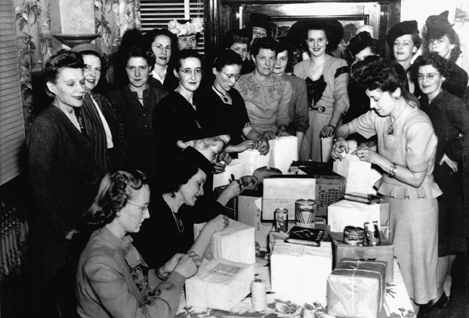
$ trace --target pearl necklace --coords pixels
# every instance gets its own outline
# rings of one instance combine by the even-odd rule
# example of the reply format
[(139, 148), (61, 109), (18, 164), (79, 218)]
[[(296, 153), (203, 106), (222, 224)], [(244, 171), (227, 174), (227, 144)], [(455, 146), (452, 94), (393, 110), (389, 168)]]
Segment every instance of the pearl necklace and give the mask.
[(182, 233), (184, 230), (184, 226), (182, 222), (182, 220), (180, 220), (176, 217), (176, 213), (172, 211), (172, 214), (176, 225), (179, 232)]

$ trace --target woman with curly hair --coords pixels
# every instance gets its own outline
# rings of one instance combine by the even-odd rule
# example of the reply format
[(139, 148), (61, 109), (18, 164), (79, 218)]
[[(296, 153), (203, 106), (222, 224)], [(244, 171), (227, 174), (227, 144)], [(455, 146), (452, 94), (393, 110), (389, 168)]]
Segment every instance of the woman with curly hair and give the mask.
[(150, 217), (149, 210), (150, 190), (144, 175), (138, 171), (118, 171), (106, 175), (102, 181), (97, 195), (86, 216), (89, 224), (99, 228), (94, 232), (80, 258), (76, 279), (77, 285), (78, 314), (82, 317), (120, 317), (125, 318), (136, 317), (174, 317), (179, 305), (185, 280), (197, 273), (200, 258), (193, 251), (186, 254), (175, 254), (172, 258), (157, 269), (148, 269), (144, 260), (132, 243), (132, 239), (127, 234), (139, 232), (143, 222)]
[(377, 165), (383, 170), (383, 177), (375, 185), (385, 201), (390, 203), (390, 240), (393, 244), (395, 254), (399, 262), (406, 288), (417, 313), (420, 305), (426, 304), (437, 297), (437, 283), (436, 279), (437, 269), (438, 203), (437, 198), (442, 192), (434, 181), (432, 173), (434, 166), (436, 150), (438, 141), (431, 122), (427, 115), (418, 109), (415, 103), (409, 101), (404, 90), (405, 72), (396, 61), (376, 60), (365, 64), (352, 74), (359, 84), (365, 87), (371, 103), (372, 110), (346, 124), (341, 125), (336, 132), (336, 141), (333, 147), (332, 156), (335, 160), (340, 160), (343, 153), (349, 151), (346, 139), (351, 133), (358, 133), (367, 138), (376, 135), (378, 140), (377, 153), (366, 146), (362, 146), (352, 153), (362, 161)]
[(456, 64), (456, 63), (461, 53), (459, 37), (448, 20), (449, 11), (445, 11), (439, 15), (433, 15), (427, 18), (426, 23), (426, 31), (424, 34), (424, 38), (428, 44), (424, 48), (424, 52), (436, 52), (441, 56), (447, 60), (450, 67), (448, 75), (443, 85), (443, 88), (450, 93), (464, 100), (468, 83), (468, 73)]
[(451, 265), (456, 256), (453, 252), (458, 251), (465, 251), (463, 189), (463, 169), (460, 164), (464, 153), (468, 152), (467, 136), (469, 136), (469, 111), (462, 100), (442, 88), (449, 74), (449, 67), (447, 61), (437, 53), (433, 52), (427, 55), (418, 57), (412, 67), (413, 76), (417, 78), (423, 95), (420, 99), (421, 109), (429, 116), (432, 121), (436, 135), (439, 141), (437, 147), (435, 168), (433, 173), (435, 180), (444, 193), (438, 199), (439, 204), (438, 267), (438, 275), (439, 295), (442, 300), (438, 303), (444, 306), (449, 299), (451, 287)]

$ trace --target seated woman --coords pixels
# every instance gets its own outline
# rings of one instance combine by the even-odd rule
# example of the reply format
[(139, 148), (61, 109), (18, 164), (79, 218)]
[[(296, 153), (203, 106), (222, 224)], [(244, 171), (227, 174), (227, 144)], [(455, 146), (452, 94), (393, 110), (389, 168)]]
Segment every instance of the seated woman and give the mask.
[(83, 70), (85, 79), (85, 85), (86, 91), (82, 108), (85, 129), (88, 137), (91, 143), (96, 164), (96, 168), (94, 172), (93, 179), (91, 183), (96, 192), (104, 175), (110, 171), (124, 167), (127, 159), (127, 147), (124, 136), (124, 126), (121, 118), (108, 98), (104, 97), (108, 92), (105, 87), (105, 80), (106, 66), (100, 48), (94, 44), (87, 43), (74, 46), (71, 51), (79, 53), (83, 59), (85, 66)]
[(235, 83), (239, 79), (242, 59), (234, 52), (230, 50), (224, 52), (216, 58), (212, 71), (215, 77), (212, 85), (205, 88), (204, 93), (197, 96), (203, 98), (204, 102), (200, 101), (203, 126), (217, 130), (227, 132), (230, 136), (230, 142), (224, 150), (227, 153), (237, 153), (245, 151), (247, 149), (258, 149), (261, 154), (267, 154), (269, 150), (269, 145), (267, 139), (254, 129), (251, 125), (243, 98), (234, 87)]
[(193, 224), (208, 221), (209, 219), (201, 219), (193, 209), (180, 209), (185, 205), (193, 207), (204, 194), (204, 185), (207, 179), (207, 175), (185, 151), (172, 154), (162, 166), (159, 181), (155, 188), (149, 208), (151, 219), (144, 224), (140, 232), (134, 236), (134, 244), (140, 251), (150, 267), (161, 267), (167, 259), (176, 253), (185, 253), (192, 251), (203, 258), (213, 233), (223, 230), (228, 224), (228, 217), (219, 214), (208, 222), (194, 243)]
[(168, 93), (162, 88), (149, 84), (149, 76), (155, 64), (155, 57), (152, 51), (143, 45), (143, 37), (138, 30), (132, 29), (126, 31), (123, 37), (121, 46), (114, 56), (114, 72), (117, 89), (111, 92), (109, 96), (113, 102), (124, 123), (125, 133), (125, 137), (128, 149), (127, 166), (131, 168), (143, 171), (150, 180), (156, 174), (156, 152), (154, 148), (154, 137), (152, 125), (152, 115), (157, 103)]
[(147, 265), (137, 250), (132, 244), (132, 240), (127, 234), (138, 232), (144, 221), (150, 217), (148, 209), (150, 197), (150, 190), (143, 174), (139, 172), (118, 171), (112, 174), (107, 174), (102, 181), (97, 195), (86, 216), (90, 224), (99, 227), (92, 235), (85, 249), (80, 258), (77, 275), (77, 286), (78, 312), (81, 317), (120, 317), (124, 318), (137, 317), (174, 317), (179, 305), (185, 280), (197, 273), (200, 260), (196, 253), (181, 254), (171, 255), (170, 259), (156, 270), (148, 270)]

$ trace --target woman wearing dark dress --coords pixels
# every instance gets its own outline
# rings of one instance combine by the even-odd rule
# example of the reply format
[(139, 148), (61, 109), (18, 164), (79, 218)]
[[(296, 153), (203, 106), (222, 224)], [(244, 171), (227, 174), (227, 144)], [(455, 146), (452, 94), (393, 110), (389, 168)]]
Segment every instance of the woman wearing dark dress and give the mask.
[[(123, 42), (116, 55), (115, 74), (124, 78), (114, 82), (119, 83), (123, 83), (122, 86), (111, 92), (109, 96), (113, 102), (123, 121), (124, 125), (125, 136), (128, 148), (127, 167), (143, 171), (150, 181), (154, 176), (157, 168), (157, 158), (154, 146), (154, 140), (152, 116), (157, 103), (168, 93), (163, 88), (159, 88), (155, 85), (149, 84), (149, 76), (155, 63), (155, 56), (150, 50), (136, 44), (131, 44), (139, 37), (143, 43), (143, 38), (138, 30), (127, 30), (123, 37)], [(150, 77), (154, 82), (156, 80)]]
[(112, 170), (125, 167), (127, 157), (127, 147), (124, 135), (124, 127), (121, 118), (109, 99), (103, 95), (109, 92), (102, 88), (105, 86), (103, 73), (105, 74), (106, 66), (103, 60), (101, 50), (94, 44), (87, 43), (78, 45), (72, 48), (72, 51), (78, 53), (82, 56), (85, 66), (83, 70), (85, 79), (85, 85), (86, 91), (82, 108), (85, 129), (87, 132), (92, 148), (96, 163), (96, 168), (93, 175), (92, 185), (97, 192), (100, 183), (105, 174)]
[(175, 77), (179, 79), (179, 83), (176, 89), (159, 102), (153, 114), (153, 126), (155, 138), (155, 142), (153, 146), (158, 153), (160, 162), (173, 151), (178, 149), (176, 142), (182, 140), (189, 140), (198, 136), (202, 128), (202, 123), (200, 115), (199, 108), (194, 98), (194, 94), (200, 86), (202, 78), (202, 67), (203, 63), (201, 55), (194, 50), (190, 49), (184, 49), (178, 53), (175, 59), (175, 67), (173, 71)]
[(67, 255), (70, 251), (70, 241), (76, 232), (83, 213), (93, 200), (89, 185), (95, 166), (91, 145), (87, 137), (80, 114), (85, 92), (85, 79), (83, 73), (84, 62), (76, 52), (60, 52), (45, 63), (44, 72), (48, 93), (54, 95), (54, 101), (38, 115), (31, 127), (28, 139), (29, 173), (36, 209), (31, 228), (32, 256), (32, 298), (31, 308), (48, 317), (54, 317), (57, 311), (57, 305), (63, 295), (57, 291), (57, 286), (53, 284), (58, 269), (66, 265)]
[(233, 51), (230, 50), (222, 52), (220, 56), (216, 58), (212, 71), (215, 78), (211, 87), (206, 87), (203, 94), (196, 95), (196, 99), (201, 99), (200, 106), (200, 111), (202, 118), (202, 125), (210, 130), (226, 133), (230, 135), (230, 143), (225, 147), (224, 152), (229, 153), (237, 153), (245, 151), (247, 149), (258, 149), (261, 154), (266, 154), (269, 150), (268, 140), (252, 127), (247, 112), (243, 98), (234, 87), (235, 83), (240, 78), (241, 58)]
[(447, 80), (443, 84), (443, 89), (452, 94), (464, 100), (468, 83), (468, 75), (466, 71), (456, 64), (456, 62), (462, 52), (460, 46), (460, 38), (448, 20), (449, 11), (445, 11), (439, 15), (434, 15), (427, 18), (426, 23), (427, 31), (423, 34), (427, 45), (424, 46), (424, 53), (431, 52), (436, 52), (441, 56), (447, 60), (450, 67)]
[[(229, 221), (225, 215), (216, 215), (217, 210), (204, 211), (209, 218), (197, 215), (198, 210), (182, 208), (186, 206), (191, 207), (199, 203), (199, 199), (212, 193), (204, 193), (204, 185), (207, 179), (207, 175), (198, 165), (196, 161), (187, 151), (180, 151), (171, 155), (162, 166), (160, 177), (152, 186), (154, 190), (149, 204), (150, 219), (143, 224), (139, 233), (135, 234), (133, 243), (140, 252), (150, 268), (158, 268), (176, 253), (186, 253), (190, 251), (195, 252), (202, 259), (210, 241), (212, 234), (222, 230), (228, 225)], [(209, 221), (203, 229), (195, 242), (194, 240), (193, 224)]]
[(460, 164), (464, 154), (469, 150), (467, 140), (469, 133), (469, 111), (462, 100), (446, 91), (442, 87), (449, 74), (447, 61), (435, 52), (417, 58), (412, 68), (413, 75), (417, 78), (423, 95), (420, 99), (421, 110), (427, 113), (433, 124), (435, 132), (438, 138), (438, 143), (433, 174), (436, 182), (444, 193), (438, 198), (439, 208), (439, 229), (438, 238), (439, 242), (438, 255), (438, 274), (439, 296), (443, 298), (440, 305), (445, 305), (447, 296), (449, 300), (451, 285), (451, 264), (456, 256), (454, 252), (459, 251), (465, 251), (463, 192), (463, 168)]

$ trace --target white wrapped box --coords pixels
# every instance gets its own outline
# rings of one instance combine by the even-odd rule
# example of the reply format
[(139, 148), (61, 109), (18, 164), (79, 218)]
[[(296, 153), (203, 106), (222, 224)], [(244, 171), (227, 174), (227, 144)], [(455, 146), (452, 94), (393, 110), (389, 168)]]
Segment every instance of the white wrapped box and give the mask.
[[(251, 264), (255, 263), (255, 231), (254, 227), (230, 219), (229, 226), (222, 231), (214, 233), (212, 236), (210, 244), (205, 254), (205, 258), (209, 260), (222, 258), (230, 261)], [(203, 223), (199, 224), (194, 224), (194, 239), (196, 239), (203, 227), (207, 223)]]
[(232, 178), (234, 176), (236, 180), (244, 176), (244, 170), (245, 165), (244, 162), (243, 162), (238, 159), (233, 159), (225, 168), (224, 172), (218, 174), (214, 174), (213, 179), (213, 188), (224, 186), (229, 184), (233, 181)]
[(220, 309), (221, 310), (229, 310), (237, 304), (250, 293), (250, 285), (254, 278), (254, 264), (244, 264), (222, 259), (215, 259), (200, 265), (198, 274), (185, 281), (186, 295), (186, 306)]
[(327, 279), (332, 271), (332, 250), (330, 242), (321, 242), (321, 247), (314, 247), (284, 243), (282, 240), (276, 240), (270, 260), (271, 272), (271, 283), (272, 289), (275, 293), (275, 298), (292, 301), (298, 305), (302, 305), (305, 303), (312, 304), (317, 301), (326, 305)]
[(330, 227), (331, 232), (342, 232), (346, 226), (352, 226), (363, 227), (365, 222), (369, 222), (378, 221), (378, 225), (385, 233), (389, 225), (389, 203), (384, 202), (377, 204), (365, 204), (363, 203), (345, 200), (342, 200), (333, 204), (328, 207), (328, 224)]

